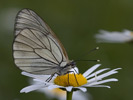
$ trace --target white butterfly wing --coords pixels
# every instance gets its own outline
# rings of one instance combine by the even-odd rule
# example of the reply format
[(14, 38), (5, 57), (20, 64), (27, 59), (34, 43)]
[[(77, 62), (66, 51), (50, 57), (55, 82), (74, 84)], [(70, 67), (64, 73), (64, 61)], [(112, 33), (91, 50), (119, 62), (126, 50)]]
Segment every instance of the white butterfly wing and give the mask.
[(15, 26), (15, 37), (13, 45), (13, 54), (15, 63), (18, 67), (24, 71), (29, 72), (35, 74), (50, 74), (59, 73), (60, 75), (59, 71), (60, 67), (63, 67), (62, 64), (66, 64), (69, 62), (67, 54), (63, 46), (49, 27), (37, 14), (32, 11), (28, 9), (24, 9), (20, 11), (17, 16)]

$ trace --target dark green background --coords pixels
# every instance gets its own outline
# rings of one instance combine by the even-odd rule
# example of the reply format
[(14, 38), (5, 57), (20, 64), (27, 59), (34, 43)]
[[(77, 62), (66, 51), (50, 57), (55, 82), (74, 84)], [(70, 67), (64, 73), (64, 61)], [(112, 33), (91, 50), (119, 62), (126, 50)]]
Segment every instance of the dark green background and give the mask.
[[(88, 92), (93, 96), (93, 100), (133, 100), (133, 44), (109, 44), (105, 43), (101, 44), (97, 44), (94, 37), (95, 34), (98, 33), (98, 30), (102, 29), (110, 31), (121, 31), (125, 29), (133, 30), (133, 0), (35, 0), (1, 0), (0, 3), (0, 100), (44, 100), (49, 99), (42, 94), (37, 92), (33, 92), (26, 94), (20, 94), (19, 91), (24, 87), (28, 85), (28, 78), (20, 74), (21, 72), (14, 64), (12, 56), (12, 44), (14, 36), (13, 33), (14, 20), (15, 16), (19, 10), (25, 8), (29, 8), (33, 10), (39, 14), (48, 24), (60, 39), (66, 49), (70, 59), (76, 59), (79, 57), (82, 59), (100, 59), (102, 65), (99, 69), (101, 68), (110, 67), (111, 69), (119, 67), (122, 67), (118, 74), (111, 76), (119, 79), (119, 82), (106, 83), (112, 87), (111, 89), (103, 88), (88, 88)], [(82, 73), (93, 65), (98, 62), (78, 62), (77, 65)], [(96, 46), (100, 46), (100, 50), (90, 53), (92, 54), (86, 55), (86, 53), (90, 50)]]

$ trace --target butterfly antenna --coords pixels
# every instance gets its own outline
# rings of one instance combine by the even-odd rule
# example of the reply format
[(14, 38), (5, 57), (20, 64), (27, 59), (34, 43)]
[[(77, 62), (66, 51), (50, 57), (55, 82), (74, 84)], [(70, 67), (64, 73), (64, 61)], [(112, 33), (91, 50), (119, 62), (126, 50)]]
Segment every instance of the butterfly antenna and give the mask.
[[(100, 60), (88, 60), (78, 59), (73, 61), (76, 61), (74, 62), (79, 61), (91, 61), (100, 62)], [(88, 52), (87, 53), (87, 54), (89, 54), (94, 51), (99, 50), (99, 47), (97, 47), (93, 49)], [(84, 55), (83, 53), (82, 57), (87, 55), (86, 54), (86, 53)], [(80, 55), (79, 59), (81, 57)]]
[(100, 62), (100, 60), (88, 60), (78, 59), (80, 60), (75, 60), (75, 62), (78, 61), (89, 61)]

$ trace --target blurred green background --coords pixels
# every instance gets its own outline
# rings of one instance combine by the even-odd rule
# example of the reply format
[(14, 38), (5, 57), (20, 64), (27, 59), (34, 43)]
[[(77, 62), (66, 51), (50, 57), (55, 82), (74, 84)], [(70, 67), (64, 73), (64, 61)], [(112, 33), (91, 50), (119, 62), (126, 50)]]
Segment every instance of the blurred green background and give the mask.
[[(28, 77), (23, 76), (20, 74), (21, 72), (14, 64), (12, 56), (12, 44), (14, 36), (13, 34), (14, 24), (14, 20), (16, 15), (18, 11), (24, 8), (29, 8), (33, 10), (39, 14), (43, 18), (56, 34), (59, 38), (65, 47), (70, 59), (76, 59), (79, 57), (83, 59), (100, 59), (102, 66), (98, 69), (108, 67), (112, 69), (118, 67), (122, 67), (122, 70), (118, 71), (120, 72), (110, 77), (115, 77), (119, 79), (119, 82), (106, 83), (112, 87), (111, 89), (103, 88), (88, 88), (88, 92), (93, 96), (93, 100), (133, 100), (133, 76), (133, 44), (106, 44), (108, 43), (97, 44), (94, 35), (101, 29), (112, 31), (121, 31), (125, 29), (133, 30), (133, 0), (1, 0), (0, 3), (0, 100), (38, 100), (36, 99), (43, 100), (50, 100), (43, 93), (33, 92), (25, 94), (20, 94), (19, 91), (24, 87), (29, 85), (28, 81)], [(97, 62), (77, 62), (77, 66), (82, 73)], [(100, 46), (100, 50), (93, 52), (91, 54), (84, 56), (80, 56), (85, 54), (96, 46)]]

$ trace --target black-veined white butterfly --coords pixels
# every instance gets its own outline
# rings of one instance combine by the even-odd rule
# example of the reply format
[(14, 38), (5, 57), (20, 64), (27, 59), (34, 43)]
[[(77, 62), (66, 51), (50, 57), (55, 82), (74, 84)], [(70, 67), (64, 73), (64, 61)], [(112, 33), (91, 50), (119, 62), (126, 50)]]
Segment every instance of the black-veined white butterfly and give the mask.
[(14, 61), (17, 67), (18, 66), (21, 70), (34, 74), (53, 75), (55, 74), (62, 75), (68, 72), (70, 69), (75, 67), (75, 65), (74, 61), (70, 61), (68, 58), (67, 54), (63, 46), (54, 33), (50, 28), (36, 13), (29, 9), (22, 9), (17, 15), (15, 22), (15, 36), (13, 46), (13, 51)]

